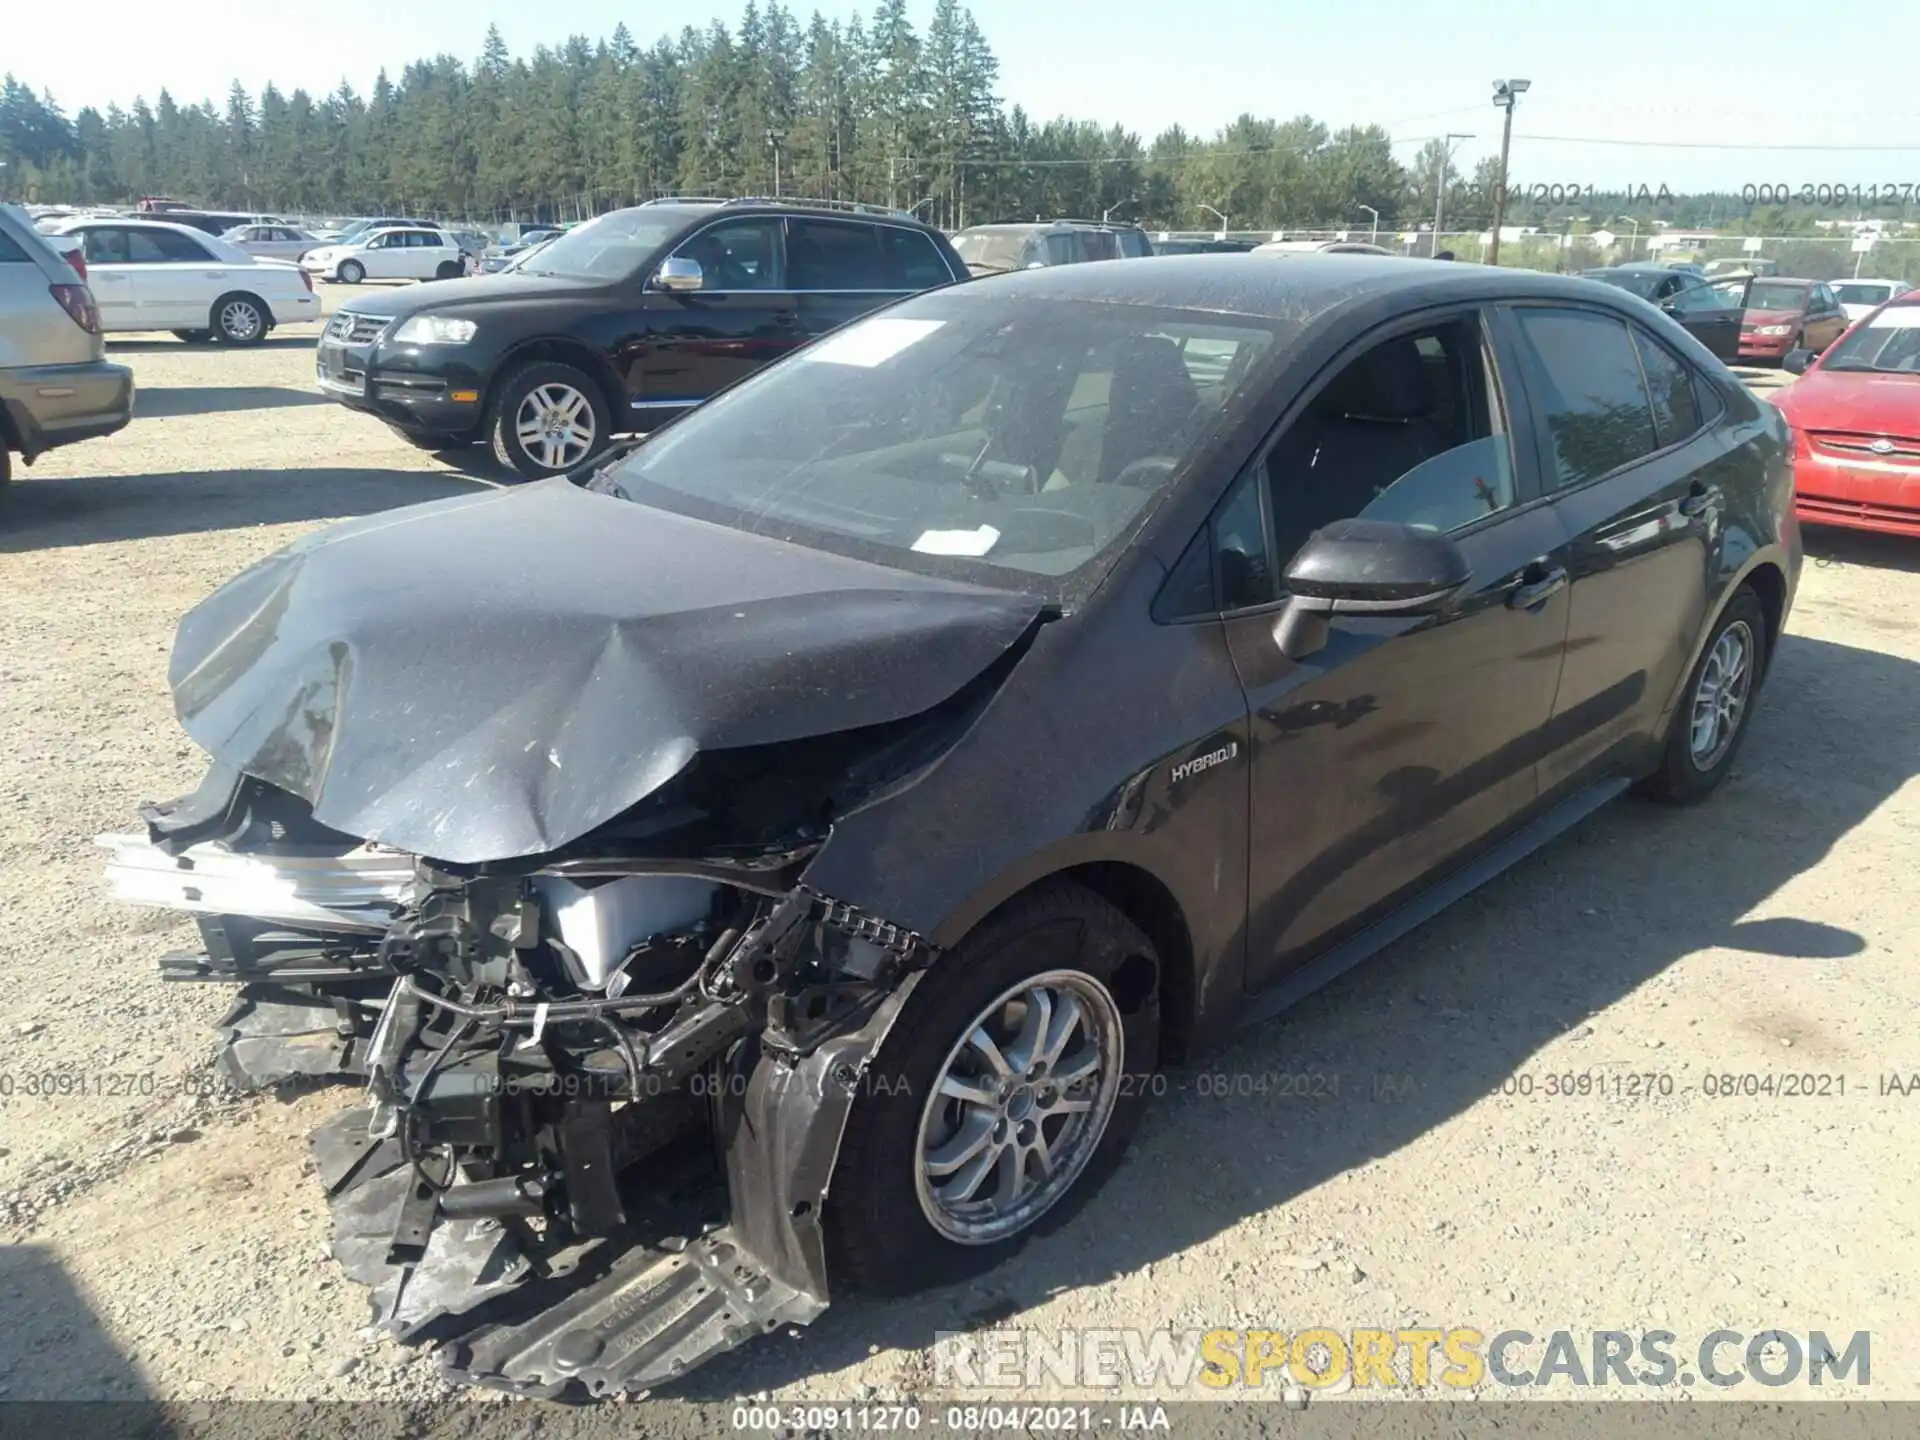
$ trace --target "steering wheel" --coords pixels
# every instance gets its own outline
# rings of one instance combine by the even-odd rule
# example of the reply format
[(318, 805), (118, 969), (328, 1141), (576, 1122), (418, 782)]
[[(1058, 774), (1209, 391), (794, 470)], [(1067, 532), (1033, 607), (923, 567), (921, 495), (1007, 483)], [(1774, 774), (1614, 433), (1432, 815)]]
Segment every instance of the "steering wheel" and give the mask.
[(1128, 463), (1108, 483), (1146, 488), (1173, 471), (1178, 465), (1177, 458), (1165, 456), (1146, 456)]

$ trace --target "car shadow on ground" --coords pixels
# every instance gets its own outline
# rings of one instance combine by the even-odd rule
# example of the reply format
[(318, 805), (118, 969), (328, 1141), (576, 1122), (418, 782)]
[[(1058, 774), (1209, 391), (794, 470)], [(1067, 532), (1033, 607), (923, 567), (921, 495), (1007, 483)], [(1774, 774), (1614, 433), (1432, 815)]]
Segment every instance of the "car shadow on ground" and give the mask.
[(260, 469), (16, 480), (0, 505), (0, 553), (21, 552), (268, 525), (333, 520), (495, 488), (478, 474), (322, 467), (278, 470)]
[[(0, 1381), (4, 1382), (5, 1406), (24, 1420), (29, 1412), (20, 1408), (23, 1402), (136, 1402), (151, 1398), (134, 1365), (106, 1335), (87, 1302), (64, 1271), (56, 1255), (44, 1245), (0, 1245), (0, 1298), (8, 1322), (0, 1326)], [(109, 1407), (90, 1404), (87, 1409), (109, 1415)], [(81, 1417), (70, 1413), (66, 1418), (69, 1426)]]
[(134, 419), (164, 418), (276, 408), (332, 404), (328, 396), (280, 386), (186, 386), (144, 389), (136, 392)]
[[(1862, 952), (1868, 942), (1853, 932), (1792, 915), (1747, 918), (1787, 882), (1813, 865), (1920, 770), (1920, 665), (1879, 653), (1791, 635), (1782, 644), (1746, 746), (1729, 781), (1709, 803), (1682, 811), (1624, 798), (1279, 1019), (1245, 1030), (1192, 1065), (1168, 1072), (1168, 1091), (1151, 1106), (1131, 1155), (1101, 1193), (1063, 1227), (976, 1282), (897, 1301), (839, 1299), (811, 1328), (718, 1357), (670, 1392), (691, 1400), (739, 1396), (863, 1362), (875, 1341), (897, 1351), (931, 1346), (938, 1332), (1008, 1322), (1055, 1294), (1137, 1272), (1418, 1140), (1498, 1090), (1539, 1052), (1690, 954), (1715, 947), (1762, 957), (1757, 966), (1816, 965)], [(1344, 1077), (1340, 1095), (1286, 1097), (1269, 1086), (1241, 1091), (1237, 1079), (1307, 1074)], [(1215, 1297), (1222, 1318), (1239, 1304), (1224, 1278)], [(1369, 1082), (1384, 1075), (1394, 1082), (1384, 1098)], [(1139, 1323), (1159, 1327), (1168, 1317), (1154, 1312)]]
[(1910, 537), (1824, 526), (1803, 526), (1802, 533), (1807, 562), (1819, 566), (1846, 565), (1920, 573), (1920, 549)]
[[(106, 339), (107, 359), (112, 360), (124, 355), (167, 353), (179, 354), (197, 351), (226, 350), (233, 348), (211, 342), (187, 342), (171, 336), (156, 335), (148, 338), (122, 339), (111, 336)], [(270, 336), (244, 349), (311, 349), (316, 344), (319, 332), (317, 325), (309, 333)]]

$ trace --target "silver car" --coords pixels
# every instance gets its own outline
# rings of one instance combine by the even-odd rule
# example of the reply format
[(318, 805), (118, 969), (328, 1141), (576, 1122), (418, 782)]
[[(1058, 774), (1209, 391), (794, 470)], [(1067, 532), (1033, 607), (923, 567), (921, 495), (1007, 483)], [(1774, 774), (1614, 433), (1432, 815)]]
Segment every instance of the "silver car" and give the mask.
[(301, 228), (282, 223), (260, 223), (237, 226), (223, 233), (219, 238), (254, 256), (297, 262), (307, 251), (318, 247), (324, 243), (318, 236)]
[(46, 449), (118, 431), (131, 419), (134, 391), (132, 370), (106, 361), (99, 313), (88, 285), (15, 206), (0, 204), (0, 486), (11, 478), (11, 454), (18, 453), (29, 466)]

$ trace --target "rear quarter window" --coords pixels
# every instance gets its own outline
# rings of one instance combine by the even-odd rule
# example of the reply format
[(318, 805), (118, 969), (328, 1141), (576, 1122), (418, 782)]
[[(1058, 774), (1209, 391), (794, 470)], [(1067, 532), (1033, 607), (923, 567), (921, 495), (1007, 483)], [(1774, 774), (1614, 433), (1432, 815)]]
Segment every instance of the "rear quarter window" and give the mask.
[(32, 258), (4, 229), (0, 229), (0, 263), (33, 263)]

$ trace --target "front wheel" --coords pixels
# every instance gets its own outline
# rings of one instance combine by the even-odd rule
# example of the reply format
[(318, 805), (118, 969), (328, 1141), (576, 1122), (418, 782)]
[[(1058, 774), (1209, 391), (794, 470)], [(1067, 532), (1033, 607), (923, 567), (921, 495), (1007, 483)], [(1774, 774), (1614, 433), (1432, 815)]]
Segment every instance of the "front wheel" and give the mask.
[(349, 260), (341, 263), (337, 268), (336, 274), (339, 281), (349, 284), (359, 284), (365, 279), (365, 268), (358, 262)]
[(871, 1293), (902, 1294), (967, 1278), (1006, 1259), (1033, 1236), (1057, 1228), (1103, 1183), (1124, 1154), (1159, 1075), (1158, 957), (1150, 940), (1113, 906), (1079, 885), (1059, 881), (1020, 897), (992, 916), (925, 975), (870, 1068), (847, 1123), (824, 1216), (834, 1280)]
[(1695, 804), (1715, 791), (1727, 775), (1749, 728), (1749, 719), (1767, 664), (1768, 630), (1764, 610), (1754, 590), (1744, 585), (1726, 605), (1691, 676), (1670, 726), (1659, 770), (1640, 784), (1641, 793), (1671, 804)]
[(490, 414), (489, 435), (496, 460), (528, 479), (547, 479), (574, 469), (606, 445), (611, 432), (611, 415), (598, 386), (578, 368), (557, 363), (535, 362), (515, 371), (502, 382)]

